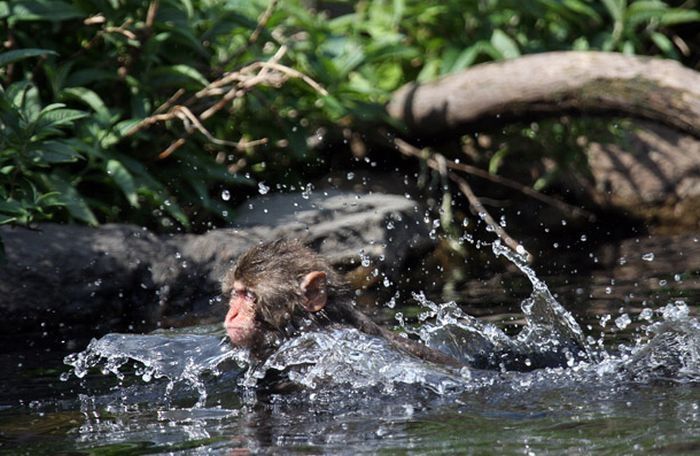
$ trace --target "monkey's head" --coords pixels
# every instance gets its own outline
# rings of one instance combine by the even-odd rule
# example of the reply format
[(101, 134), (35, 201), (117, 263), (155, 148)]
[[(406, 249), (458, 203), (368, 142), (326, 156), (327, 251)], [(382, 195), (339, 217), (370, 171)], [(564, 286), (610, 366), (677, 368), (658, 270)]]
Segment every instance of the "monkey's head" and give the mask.
[(222, 285), (223, 293), (229, 297), (229, 309), (224, 321), (227, 333), (234, 346), (251, 347), (252, 351), (258, 351), (298, 330), (302, 322), (315, 319), (327, 305), (333, 305), (334, 301), (347, 293), (347, 289), (337, 274), (322, 257), (297, 241), (280, 240), (257, 245), (243, 254), (225, 277)]

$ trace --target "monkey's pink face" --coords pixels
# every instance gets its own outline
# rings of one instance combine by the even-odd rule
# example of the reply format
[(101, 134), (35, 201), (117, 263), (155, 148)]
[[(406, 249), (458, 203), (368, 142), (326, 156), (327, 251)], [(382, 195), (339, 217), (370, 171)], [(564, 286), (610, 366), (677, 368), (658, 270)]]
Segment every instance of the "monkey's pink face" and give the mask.
[(228, 336), (233, 344), (237, 346), (245, 347), (250, 345), (257, 330), (255, 319), (255, 312), (256, 296), (240, 282), (234, 282), (229, 305), (229, 309), (225, 319), (224, 325)]

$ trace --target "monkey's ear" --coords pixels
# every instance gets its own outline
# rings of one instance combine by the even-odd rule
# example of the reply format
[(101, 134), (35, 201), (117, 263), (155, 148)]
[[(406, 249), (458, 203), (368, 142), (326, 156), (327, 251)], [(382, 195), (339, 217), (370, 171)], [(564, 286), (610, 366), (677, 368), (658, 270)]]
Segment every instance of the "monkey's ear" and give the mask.
[(314, 271), (307, 274), (302, 280), (300, 286), (304, 296), (303, 306), (306, 311), (311, 312), (317, 312), (323, 309), (327, 303), (326, 282), (326, 273), (321, 271)]

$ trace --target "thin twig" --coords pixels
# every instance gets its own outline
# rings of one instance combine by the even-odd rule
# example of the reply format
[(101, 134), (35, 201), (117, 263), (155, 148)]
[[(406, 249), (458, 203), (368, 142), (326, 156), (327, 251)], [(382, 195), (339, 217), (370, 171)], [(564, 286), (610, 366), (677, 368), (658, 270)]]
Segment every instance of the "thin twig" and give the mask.
[(271, 62), (265, 62), (262, 66), (270, 67), (288, 75), (292, 77), (299, 78), (301, 79), (323, 96), (327, 96), (328, 94), (327, 90), (318, 83), (312, 79), (308, 76), (298, 71), (286, 66), (277, 63)]
[(533, 256), (524, 248), (522, 244), (514, 239), (504, 230), (500, 224), (496, 222), (485, 208), (479, 199), (475, 194), (466, 180), (454, 173), (448, 171), (448, 176), (452, 181), (456, 183), (460, 190), (467, 198), (471, 207), (476, 211), (478, 215), (497, 235), (506, 245), (519, 254), (525, 255), (527, 262), (532, 262)]
[(185, 93), (185, 89), (180, 88), (165, 102), (157, 108), (154, 112), (154, 114), (158, 114), (167, 110), (170, 109), (173, 104)]
[(544, 194), (518, 182), (504, 177), (492, 174), (480, 168), (448, 160), (447, 165), (450, 169), (455, 169), (513, 189), (542, 202), (556, 208), (566, 215), (577, 218), (581, 217), (591, 221), (595, 221), (595, 215), (590, 212)]
[(168, 148), (167, 148), (158, 155), (158, 159), (165, 159), (178, 149), (183, 145), (185, 144), (186, 140), (184, 137), (182, 137), (170, 144)]
[(449, 162), (440, 154), (428, 154), (424, 151), (398, 138), (394, 138), (394, 142), (397, 148), (402, 154), (418, 158), (424, 160), (428, 167), (442, 173), (445, 173), (450, 180), (456, 183), (458, 187), (468, 200), (470, 206), (495, 234), (509, 247), (520, 254), (526, 255), (528, 262), (532, 261), (532, 255), (524, 249), (522, 245), (508, 234), (499, 223), (497, 223), (483, 205), (471, 188), (467, 181), (453, 172), (447, 170)]
[[(299, 78), (323, 96), (328, 95), (327, 91), (318, 83), (311, 78), (300, 72), (279, 63), (288, 50), (287, 46), (282, 45), (268, 61), (262, 61), (254, 62), (234, 72), (227, 73), (190, 96), (183, 104), (173, 105), (184, 94), (184, 90), (180, 89), (154, 111), (154, 114), (142, 120), (124, 134), (130, 136), (157, 123), (177, 119), (182, 120), (186, 131), (166, 149), (158, 155), (158, 158), (166, 158), (183, 145), (195, 130), (200, 132), (212, 143), (236, 148), (240, 151), (250, 147), (268, 143), (268, 139), (264, 138), (248, 141), (239, 140), (237, 143), (216, 138), (205, 128), (204, 122), (230, 104), (234, 99), (242, 97), (254, 87), (261, 84), (267, 84), (278, 87), (290, 78)], [(191, 107), (195, 102), (215, 96), (216, 100), (199, 113), (194, 113)]]
[(159, 5), (159, 0), (152, 0), (149, 5), (148, 9), (147, 14), (145, 25), (150, 34), (154, 24)]
[[(576, 207), (565, 202), (549, 196), (511, 179), (489, 173), (489, 172), (477, 167), (456, 162), (448, 159), (446, 164), (448, 168), (461, 171), (475, 176), (513, 189), (553, 207), (568, 216), (575, 218), (583, 217), (590, 221), (595, 221), (596, 215), (584, 209)], [(400, 141), (404, 146), (415, 147), (396, 137), (395, 142)]]

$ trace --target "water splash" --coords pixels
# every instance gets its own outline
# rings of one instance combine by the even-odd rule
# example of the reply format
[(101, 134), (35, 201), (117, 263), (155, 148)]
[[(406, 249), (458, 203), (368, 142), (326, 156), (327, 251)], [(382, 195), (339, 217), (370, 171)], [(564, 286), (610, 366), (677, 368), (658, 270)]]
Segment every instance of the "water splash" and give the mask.
[[(239, 364), (245, 364), (247, 355), (243, 350), (235, 349), (227, 343), (222, 343), (222, 337), (213, 335), (173, 333), (161, 332), (147, 335), (111, 333), (99, 339), (93, 339), (84, 351), (66, 356), (63, 363), (73, 367), (72, 374), (79, 378), (84, 378), (91, 368), (99, 368), (104, 375), (111, 374), (121, 380), (125, 379), (124, 368), (132, 362), (135, 366), (134, 374), (147, 383), (155, 379), (168, 378), (166, 394), (170, 393), (177, 385), (183, 383), (197, 392), (199, 397), (196, 406), (200, 407), (206, 402), (207, 390), (204, 382), (205, 374), (216, 376), (220, 375), (219, 366), (227, 360), (232, 360)], [(72, 373), (67, 372), (61, 375), (61, 380), (67, 381)]]
[(585, 341), (583, 332), (573, 316), (554, 298), (546, 284), (536, 276), (535, 272), (529, 267), (524, 256), (515, 252), (501, 244), (500, 240), (496, 240), (492, 245), (492, 251), (497, 257), (502, 255), (513, 263), (519, 270), (525, 274), (532, 286), (532, 294), (520, 304), (527, 321), (526, 329), (517, 337), (524, 343), (539, 343), (539, 330), (543, 327), (552, 332), (552, 336), (562, 341), (572, 341), (584, 351), (585, 357), (592, 360), (596, 356)]
[[(453, 302), (435, 304), (420, 293), (413, 296), (424, 309), (415, 328), (408, 326), (399, 313), (396, 318), (408, 337), (412, 337), (465, 363), (462, 370), (433, 365), (399, 351), (384, 339), (368, 335), (351, 328), (333, 327), (303, 334), (286, 342), (261, 365), (252, 365), (237, 382), (246, 389), (256, 389), (270, 376), (282, 375), (286, 380), (311, 390), (320, 391), (342, 384), (352, 391), (374, 389), (389, 394), (406, 385), (442, 395), (494, 387), (509, 388), (514, 392), (526, 391), (533, 386), (626, 383), (648, 382), (660, 379), (687, 382), (700, 382), (700, 324), (690, 314), (686, 303), (677, 301), (655, 311), (650, 308), (643, 309), (637, 321), (645, 325), (636, 333), (633, 343), (616, 347), (608, 352), (602, 339), (586, 338), (573, 317), (553, 296), (547, 286), (528, 265), (523, 255), (506, 247), (497, 240), (491, 244), (494, 255), (505, 257), (524, 273), (532, 285), (532, 292), (521, 304), (526, 323), (518, 336), (510, 337), (496, 326), (467, 315)], [(131, 362), (137, 363), (135, 374), (144, 382), (167, 377), (167, 394), (182, 382), (200, 395), (196, 406), (203, 406), (207, 398), (206, 374), (217, 376), (224, 361), (231, 360), (240, 365), (248, 365), (247, 353), (222, 343), (222, 335), (206, 329), (194, 334), (175, 332), (161, 332), (149, 335), (112, 334), (91, 342), (85, 351), (66, 357), (65, 363), (72, 366), (75, 377), (83, 378), (90, 368), (99, 367), (103, 372), (124, 379), (124, 366)], [(627, 329), (632, 319), (626, 313), (614, 319), (617, 330)], [(613, 318), (608, 314), (599, 321), (603, 327)]]
[(385, 339), (368, 335), (352, 328), (338, 327), (324, 331), (307, 333), (286, 342), (263, 365), (249, 371), (243, 383), (246, 387), (254, 387), (263, 378), (271, 372), (284, 372), (289, 380), (299, 385), (314, 389), (345, 384), (352, 390), (376, 388), (387, 394), (394, 392), (398, 385), (414, 385), (434, 392), (441, 395), (451, 391), (463, 391), (478, 385), (468, 368), (458, 371), (430, 364), (397, 351)]

